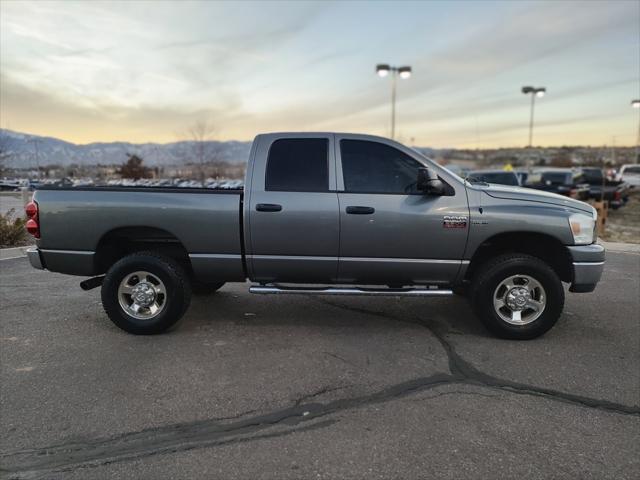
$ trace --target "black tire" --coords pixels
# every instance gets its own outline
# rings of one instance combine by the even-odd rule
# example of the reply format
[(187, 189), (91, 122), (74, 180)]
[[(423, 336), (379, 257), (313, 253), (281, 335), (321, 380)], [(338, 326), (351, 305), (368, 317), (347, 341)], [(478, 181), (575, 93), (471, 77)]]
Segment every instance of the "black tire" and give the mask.
[[(554, 326), (562, 312), (564, 304), (564, 291), (561, 280), (553, 269), (547, 264), (538, 258), (522, 254), (507, 254), (495, 258), (489, 261), (480, 268), (473, 281), (471, 295), (471, 304), (475, 313), (489, 331), (501, 338), (521, 340), (533, 339), (542, 335)], [(512, 275), (526, 275), (531, 277), (541, 284), (546, 294), (546, 303), (541, 315), (530, 323), (523, 325), (515, 325), (507, 322), (499, 315), (494, 305), (494, 294), (500, 283)]]
[(192, 281), (191, 286), (192, 293), (198, 295), (207, 295), (215, 293), (218, 290), (225, 285), (225, 282), (209, 283), (205, 283), (194, 281)]
[[(114, 324), (131, 334), (146, 335), (162, 333), (178, 322), (189, 306), (191, 294), (191, 286), (184, 269), (174, 260), (154, 252), (147, 251), (134, 253), (123, 258), (114, 264), (108, 271), (104, 279), (101, 291), (102, 304), (105, 311)], [(159, 296), (162, 301), (163, 306), (161, 310), (155, 317), (146, 319), (139, 319), (132, 316), (121, 306), (119, 299), (119, 289), (124, 277), (138, 271), (147, 271), (163, 283), (167, 294)]]

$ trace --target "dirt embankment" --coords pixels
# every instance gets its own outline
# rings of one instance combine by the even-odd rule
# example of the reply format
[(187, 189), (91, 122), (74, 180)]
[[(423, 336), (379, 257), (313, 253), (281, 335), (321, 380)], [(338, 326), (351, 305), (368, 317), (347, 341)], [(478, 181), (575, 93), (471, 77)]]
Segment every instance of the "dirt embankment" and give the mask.
[(630, 196), (626, 205), (617, 210), (609, 209), (607, 222), (604, 235), (601, 236), (604, 240), (612, 242), (640, 243), (640, 189), (636, 188)]

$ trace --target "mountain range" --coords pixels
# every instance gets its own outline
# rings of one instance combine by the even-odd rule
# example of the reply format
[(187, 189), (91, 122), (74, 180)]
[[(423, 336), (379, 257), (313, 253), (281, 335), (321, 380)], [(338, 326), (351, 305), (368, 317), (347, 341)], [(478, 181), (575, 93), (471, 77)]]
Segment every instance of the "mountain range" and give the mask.
[[(146, 143), (138, 144), (126, 142), (101, 142), (86, 144), (76, 144), (55, 138), (22, 133), (0, 128), (0, 149), (5, 167), (22, 168), (50, 165), (66, 166), (71, 164), (84, 165), (101, 165), (121, 164), (127, 160), (127, 154), (135, 154), (144, 159), (145, 164), (152, 166), (178, 165), (195, 161), (195, 141), (182, 141), (164, 144), (156, 143)], [(251, 142), (235, 141), (206, 141), (205, 151), (216, 152), (216, 160), (232, 163), (244, 163), (248, 160)]]
[[(41, 136), (13, 131), (8, 129), (0, 129), (0, 152), (4, 167), (15, 168), (32, 168), (50, 165), (68, 166), (72, 164), (81, 165), (110, 165), (121, 164), (127, 160), (127, 154), (135, 154), (141, 157), (147, 166), (174, 166), (198, 161), (195, 157), (195, 141), (181, 141), (163, 144), (159, 143), (102, 142), (84, 144), (76, 144), (52, 137)], [(205, 151), (216, 152), (216, 159), (234, 164), (247, 162), (252, 142), (242, 141), (205, 141)], [(429, 148), (418, 148), (427, 155), (432, 155), (439, 150)]]

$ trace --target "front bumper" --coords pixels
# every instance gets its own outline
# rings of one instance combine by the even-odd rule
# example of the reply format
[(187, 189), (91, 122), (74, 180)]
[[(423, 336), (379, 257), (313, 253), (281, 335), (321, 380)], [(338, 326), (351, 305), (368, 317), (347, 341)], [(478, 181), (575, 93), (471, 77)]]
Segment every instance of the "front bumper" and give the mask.
[(26, 253), (30, 263), (34, 268), (39, 269), (44, 269), (44, 268), (40, 254), (39, 249), (35, 247), (30, 247), (32, 248), (27, 249)]
[(603, 246), (598, 244), (581, 246), (571, 246), (567, 247), (572, 257), (573, 273), (572, 283), (570, 289), (571, 292), (582, 293), (592, 292), (595, 288), (601, 277), (604, 268), (605, 256), (605, 250)]

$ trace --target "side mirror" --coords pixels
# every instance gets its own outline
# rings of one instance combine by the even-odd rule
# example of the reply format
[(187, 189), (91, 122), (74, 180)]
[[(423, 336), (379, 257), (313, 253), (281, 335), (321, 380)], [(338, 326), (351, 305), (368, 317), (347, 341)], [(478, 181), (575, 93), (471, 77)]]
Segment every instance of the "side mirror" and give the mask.
[(423, 191), (427, 195), (443, 195), (445, 190), (443, 182), (439, 179), (436, 173), (431, 170), (427, 168), (419, 168), (418, 171), (417, 181), (416, 185), (418, 190)]

